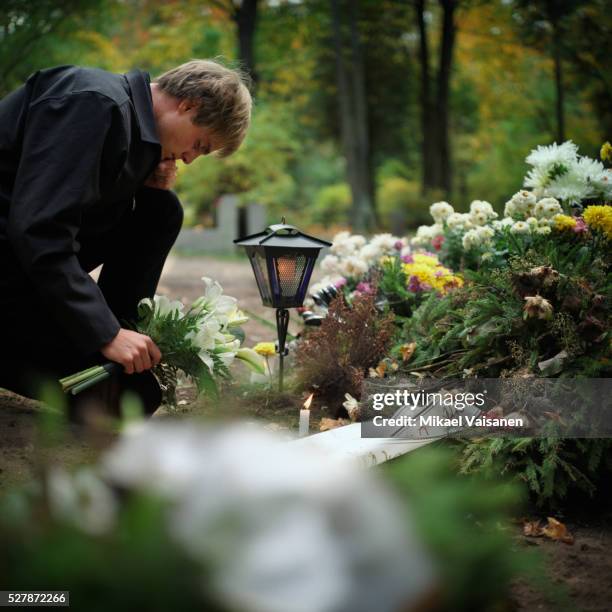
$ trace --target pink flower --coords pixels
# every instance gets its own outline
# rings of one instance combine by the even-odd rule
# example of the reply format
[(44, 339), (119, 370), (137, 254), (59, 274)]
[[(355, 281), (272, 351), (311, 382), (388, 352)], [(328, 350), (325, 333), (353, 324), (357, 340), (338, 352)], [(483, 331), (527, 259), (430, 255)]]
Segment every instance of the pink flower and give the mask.
[(403, 263), (414, 263), (414, 260), (411, 254), (406, 254), (408, 255), (404, 255), (400, 258)]
[(370, 283), (365, 282), (361, 282), (357, 285), (356, 290), (357, 292), (365, 294), (369, 294), (373, 293), (373, 289)]
[(588, 228), (585, 222), (582, 217), (577, 217), (575, 226), (572, 229), (572, 231), (578, 234), (586, 232)]
[(404, 246), (404, 244), (402, 240), (397, 240), (394, 245), (394, 247), (397, 251), (401, 251)]
[(439, 234), (432, 239), (432, 246), (438, 251), (440, 250), (445, 240), (445, 239), (444, 235), (440, 234)]
[(338, 289), (347, 284), (347, 279), (343, 277), (342, 277), (334, 282), (334, 286)]

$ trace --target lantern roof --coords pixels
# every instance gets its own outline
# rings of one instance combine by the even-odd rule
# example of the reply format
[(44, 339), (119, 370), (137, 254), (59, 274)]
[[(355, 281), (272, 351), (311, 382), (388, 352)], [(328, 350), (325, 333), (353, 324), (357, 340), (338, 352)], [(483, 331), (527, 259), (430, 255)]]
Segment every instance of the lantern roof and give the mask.
[(283, 223), (268, 226), (264, 231), (241, 238), (232, 241), (239, 246), (255, 246), (278, 247), (303, 248), (320, 248), (333, 245), (330, 242), (304, 234), (294, 226)]

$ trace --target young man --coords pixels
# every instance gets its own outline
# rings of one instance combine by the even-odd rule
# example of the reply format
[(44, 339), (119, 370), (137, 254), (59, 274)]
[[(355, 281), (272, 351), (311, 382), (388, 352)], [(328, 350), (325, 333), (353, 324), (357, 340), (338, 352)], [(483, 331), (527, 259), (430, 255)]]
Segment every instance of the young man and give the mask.
[[(229, 155), (241, 145), (250, 122), (251, 98), (242, 75), (213, 61), (193, 60), (163, 74), (151, 83), (148, 74), (139, 70), (119, 75), (96, 69), (65, 66), (35, 72), (24, 85), (0, 101), (0, 386), (32, 397), (37, 382), (61, 377), (94, 364), (110, 360), (123, 365), (124, 373), (84, 394), (83, 399), (96, 397), (117, 411), (120, 392), (127, 388), (139, 394), (149, 414), (158, 407), (161, 392), (150, 370), (163, 356), (150, 338), (123, 327), (121, 322), (135, 320), (139, 300), (154, 295), (167, 255), (180, 230), (183, 214), (179, 200), (172, 191), (178, 159), (187, 165), (202, 154)], [(87, 273), (102, 264), (102, 270), (97, 285)]]

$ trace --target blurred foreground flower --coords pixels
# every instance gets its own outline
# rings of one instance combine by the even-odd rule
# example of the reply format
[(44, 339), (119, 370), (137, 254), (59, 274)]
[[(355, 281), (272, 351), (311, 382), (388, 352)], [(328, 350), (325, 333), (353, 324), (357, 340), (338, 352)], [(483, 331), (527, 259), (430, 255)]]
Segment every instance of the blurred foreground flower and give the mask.
[(246, 611), (287, 612), (395, 612), (413, 604), (430, 588), (434, 573), (429, 559), (407, 524), (405, 511), (377, 478), (347, 462), (330, 461), (327, 455), (283, 442), (268, 432), (242, 425), (220, 430), (205, 429), (190, 423), (144, 423), (133, 426), (103, 460), (103, 473), (108, 480), (123, 489), (157, 494), (171, 500), (170, 533), (204, 569), (203, 584), (231, 608)]

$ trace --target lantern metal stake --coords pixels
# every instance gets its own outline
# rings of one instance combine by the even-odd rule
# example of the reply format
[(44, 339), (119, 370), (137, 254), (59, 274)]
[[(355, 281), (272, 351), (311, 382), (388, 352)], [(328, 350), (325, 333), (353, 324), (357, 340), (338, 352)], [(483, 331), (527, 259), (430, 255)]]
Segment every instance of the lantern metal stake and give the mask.
[(281, 224), (271, 225), (262, 232), (234, 240), (235, 245), (244, 246), (253, 270), (263, 305), (277, 309), (276, 318), (278, 341), (277, 351), (279, 355), (279, 390), (283, 391), (284, 357), (289, 353), (285, 345), (289, 320), (289, 309), (302, 306), (315, 263), (321, 249), (326, 246), (332, 246), (329, 242), (306, 235), (293, 226), (285, 224), (284, 217)]
[(288, 350), (285, 345), (290, 315), (288, 309), (276, 309), (276, 319), (278, 342), (277, 352), (279, 353), (279, 391), (283, 391), (284, 361), (284, 357), (288, 354)]

